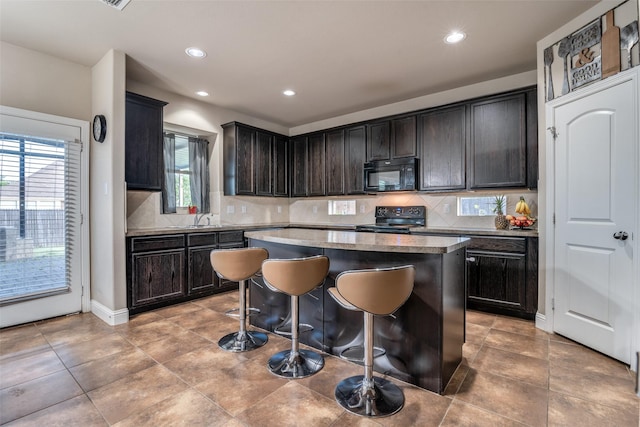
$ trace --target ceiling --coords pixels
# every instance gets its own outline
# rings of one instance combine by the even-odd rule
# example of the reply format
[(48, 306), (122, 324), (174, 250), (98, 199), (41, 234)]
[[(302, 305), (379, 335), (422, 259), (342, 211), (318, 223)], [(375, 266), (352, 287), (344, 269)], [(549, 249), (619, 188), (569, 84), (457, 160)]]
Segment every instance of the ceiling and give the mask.
[[(96, 0), (0, 0), (0, 36), (3, 41), (92, 67), (112, 48), (127, 53), (127, 78), (288, 127), (292, 127), (449, 89), (536, 69), (536, 42), (598, 2), (581, 0), (425, 1), (165, 1), (133, 0), (121, 11)], [(464, 30), (468, 38), (458, 45), (446, 45), (443, 37), (453, 29)], [(202, 48), (209, 54), (203, 59), (188, 58), (183, 51), (191, 46)], [(298, 94), (293, 97), (282, 96), (283, 89), (294, 89)], [(211, 95), (203, 99), (194, 94), (200, 89)]]

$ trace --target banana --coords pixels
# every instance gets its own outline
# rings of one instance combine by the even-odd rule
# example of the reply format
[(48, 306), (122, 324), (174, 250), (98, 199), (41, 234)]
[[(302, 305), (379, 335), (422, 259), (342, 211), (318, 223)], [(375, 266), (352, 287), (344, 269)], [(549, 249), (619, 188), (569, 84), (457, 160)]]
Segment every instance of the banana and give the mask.
[(531, 213), (530, 209), (523, 196), (521, 196), (519, 201), (518, 201), (516, 205), (515, 212), (528, 217)]

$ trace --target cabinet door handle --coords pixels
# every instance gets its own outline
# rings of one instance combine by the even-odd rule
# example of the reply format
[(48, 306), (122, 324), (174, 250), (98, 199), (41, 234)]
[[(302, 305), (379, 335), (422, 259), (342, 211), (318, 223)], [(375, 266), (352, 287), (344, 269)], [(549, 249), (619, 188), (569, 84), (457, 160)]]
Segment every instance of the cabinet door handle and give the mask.
[(468, 262), (476, 262), (476, 258), (474, 257), (467, 257), (465, 260)]

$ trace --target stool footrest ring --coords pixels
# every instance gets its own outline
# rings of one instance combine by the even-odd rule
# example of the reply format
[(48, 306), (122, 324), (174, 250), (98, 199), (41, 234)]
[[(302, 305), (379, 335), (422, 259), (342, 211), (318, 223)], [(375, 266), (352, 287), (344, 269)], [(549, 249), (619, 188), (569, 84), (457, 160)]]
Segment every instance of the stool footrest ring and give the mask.
[(249, 351), (263, 346), (268, 340), (267, 334), (256, 331), (245, 331), (244, 333), (238, 332), (228, 334), (221, 338), (218, 342), (219, 347), (224, 350), (232, 352), (240, 352)]
[(404, 396), (402, 391), (399, 387), (387, 380), (379, 377), (373, 377), (374, 384), (373, 388), (368, 388), (363, 385), (364, 376), (360, 375), (347, 378), (341, 381), (337, 386), (335, 390), (335, 397), (337, 402), (346, 410), (357, 415), (371, 417), (383, 417), (392, 415), (399, 411), (404, 405)]
[[(345, 349), (340, 352), (339, 357), (347, 360), (352, 362), (362, 364), (364, 359), (364, 346), (353, 346)], [(379, 347), (373, 347), (373, 358), (377, 358), (382, 356), (386, 354), (386, 349)]]
[[(235, 308), (225, 311), (225, 315), (236, 318), (239, 318), (239, 308)], [(260, 309), (256, 308), (246, 308), (246, 317), (252, 316), (253, 315), (261, 313)]]
[[(291, 328), (291, 324), (286, 324), (281, 326), (275, 327), (273, 332), (279, 335), (286, 336), (291, 336), (292, 334)], [(314, 328), (312, 325), (308, 324), (299, 324), (298, 331), (300, 334), (303, 333), (308, 332), (313, 330)]]

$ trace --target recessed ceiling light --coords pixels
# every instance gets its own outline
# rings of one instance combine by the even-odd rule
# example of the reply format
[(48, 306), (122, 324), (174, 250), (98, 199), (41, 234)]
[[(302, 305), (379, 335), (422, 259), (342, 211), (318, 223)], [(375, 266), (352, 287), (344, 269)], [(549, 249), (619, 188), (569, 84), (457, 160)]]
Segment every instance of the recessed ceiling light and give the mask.
[(462, 32), (457, 31), (453, 31), (445, 37), (444, 41), (449, 44), (454, 44), (459, 42), (465, 39), (466, 38), (466, 34)]
[(185, 50), (186, 54), (192, 57), (197, 58), (203, 58), (206, 56), (206, 52), (196, 47), (190, 47), (186, 49)]
[(205, 91), (199, 91), (195, 93), (198, 94), (196, 95), (203, 97), (209, 96), (209, 93)]
[(295, 91), (288, 89), (283, 91), (283, 94), (287, 96), (293, 96), (297, 93)]

